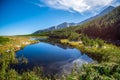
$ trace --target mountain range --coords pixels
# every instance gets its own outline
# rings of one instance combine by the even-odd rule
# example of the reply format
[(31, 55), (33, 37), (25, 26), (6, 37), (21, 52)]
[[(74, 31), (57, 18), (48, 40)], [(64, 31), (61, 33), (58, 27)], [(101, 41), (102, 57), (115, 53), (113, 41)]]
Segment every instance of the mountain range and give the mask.
[(110, 6), (105, 9), (100, 13), (99, 14), (89, 18), (81, 22), (77, 23), (69, 23), (65, 22), (58, 25), (47, 28), (48, 29), (39, 30), (33, 33), (33, 34), (37, 34), (48, 31), (56, 30), (68, 27), (72, 26), (76, 26), (81, 25), (85, 23), (95, 19), (96, 18), (103, 16), (107, 14), (115, 8), (116, 7)]

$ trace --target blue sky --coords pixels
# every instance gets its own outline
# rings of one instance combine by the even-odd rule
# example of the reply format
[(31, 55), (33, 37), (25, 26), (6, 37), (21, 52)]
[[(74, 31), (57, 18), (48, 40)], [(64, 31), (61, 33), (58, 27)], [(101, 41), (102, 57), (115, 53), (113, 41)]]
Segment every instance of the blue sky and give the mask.
[(120, 1), (118, 0), (99, 0), (99, 2), (95, 0), (0, 0), (0, 35), (17, 35), (28, 34), (32, 33), (37, 30), (42, 29), (44, 29), (51, 26), (61, 24), (59, 23), (66, 22), (79, 22), (97, 14), (108, 6), (110, 5), (117, 6), (120, 4)]

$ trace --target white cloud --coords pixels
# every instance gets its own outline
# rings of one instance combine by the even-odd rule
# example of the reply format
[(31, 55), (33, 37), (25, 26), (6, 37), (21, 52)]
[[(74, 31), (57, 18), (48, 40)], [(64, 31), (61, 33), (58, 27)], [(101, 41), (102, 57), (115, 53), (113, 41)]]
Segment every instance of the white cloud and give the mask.
[(47, 6), (52, 8), (64, 10), (72, 12), (75, 11), (81, 13), (88, 11), (92, 11), (93, 12), (100, 8), (110, 5), (116, 1), (117, 0), (39, 0), (41, 1)]

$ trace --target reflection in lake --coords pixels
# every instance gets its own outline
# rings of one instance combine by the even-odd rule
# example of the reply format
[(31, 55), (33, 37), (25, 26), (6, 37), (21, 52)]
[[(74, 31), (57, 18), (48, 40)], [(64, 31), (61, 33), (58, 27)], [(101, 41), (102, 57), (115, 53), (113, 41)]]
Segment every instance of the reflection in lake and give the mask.
[(17, 58), (23, 56), (27, 58), (28, 60), (28, 64), (20, 65), (16, 67), (16, 68), (20, 70), (23, 69), (30, 69), (34, 67), (34, 66), (38, 66), (42, 67), (44, 72), (48, 74), (57, 74), (68, 73), (72, 70), (71, 69), (74, 65), (76, 62), (78, 65), (82, 65), (84, 63), (89, 63), (93, 61), (90, 57), (84, 54), (81, 54), (81, 52), (75, 48), (65, 47), (59, 44), (58, 46), (58, 44), (54, 45), (49, 43), (41, 42), (38, 43), (26, 46), (24, 49), (20, 50), (17, 53), (16, 51), (16, 56)]

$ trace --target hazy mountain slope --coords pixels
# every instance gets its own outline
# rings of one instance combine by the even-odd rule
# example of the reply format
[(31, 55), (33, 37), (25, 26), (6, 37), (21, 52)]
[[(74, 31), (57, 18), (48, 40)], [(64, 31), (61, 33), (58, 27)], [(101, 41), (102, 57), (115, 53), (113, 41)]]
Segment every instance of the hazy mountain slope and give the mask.
[(101, 16), (103, 16), (107, 14), (115, 8), (116, 7), (110, 6), (108, 7), (102, 11), (102, 12), (95, 16), (89, 18), (77, 24), (79, 24), (80, 25), (90, 21)]
[(78, 24), (74, 23), (69, 23), (65, 22), (63, 23), (62, 23), (56, 26), (53, 26), (49, 28), (41, 30), (39, 30), (35, 32), (34, 33), (34, 34), (38, 34), (42, 32), (50, 31), (60, 29), (72, 26), (76, 26)]

